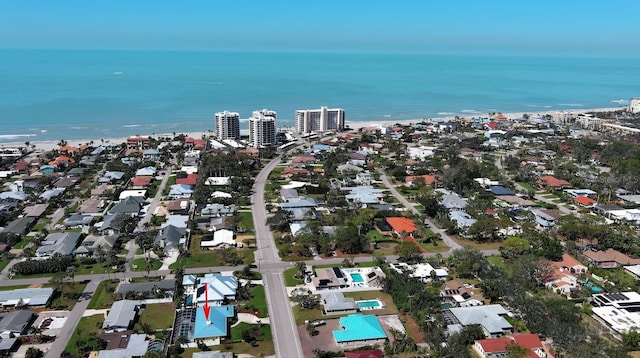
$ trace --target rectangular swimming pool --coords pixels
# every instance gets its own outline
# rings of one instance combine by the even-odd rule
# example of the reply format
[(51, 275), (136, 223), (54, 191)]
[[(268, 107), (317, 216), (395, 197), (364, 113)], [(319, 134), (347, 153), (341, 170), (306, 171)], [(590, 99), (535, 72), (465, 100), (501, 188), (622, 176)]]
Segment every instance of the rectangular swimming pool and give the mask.
[(360, 308), (379, 308), (380, 306), (380, 305), (379, 301), (375, 300), (371, 300), (369, 301), (358, 301), (357, 304)]
[(364, 282), (364, 280), (361, 275), (362, 274), (356, 273), (350, 273), (350, 275), (352, 279), (353, 282), (358, 283)]

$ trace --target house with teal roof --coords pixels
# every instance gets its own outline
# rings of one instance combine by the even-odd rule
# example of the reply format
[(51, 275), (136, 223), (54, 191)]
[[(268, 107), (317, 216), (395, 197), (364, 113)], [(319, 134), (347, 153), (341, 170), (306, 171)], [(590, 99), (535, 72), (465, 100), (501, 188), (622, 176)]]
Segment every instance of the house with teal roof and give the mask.
[(334, 338), (337, 344), (341, 346), (372, 345), (382, 343), (387, 339), (387, 335), (377, 319), (375, 315), (352, 314), (339, 319), (340, 325), (343, 329), (333, 331)]
[(228, 326), (229, 328), (228, 318), (234, 317), (234, 307), (231, 305), (227, 305), (223, 306), (214, 306), (210, 307), (209, 321), (206, 319), (203, 308), (196, 308), (196, 316), (193, 339), (214, 340), (228, 336)]

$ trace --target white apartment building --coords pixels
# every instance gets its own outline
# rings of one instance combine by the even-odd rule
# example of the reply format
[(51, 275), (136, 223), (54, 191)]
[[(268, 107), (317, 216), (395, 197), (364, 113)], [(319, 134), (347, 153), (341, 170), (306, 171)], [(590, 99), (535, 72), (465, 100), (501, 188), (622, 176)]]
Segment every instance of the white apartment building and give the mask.
[(249, 129), (250, 141), (253, 147), (259, 148), (268, 145), (276, 144), (276, 123), (277, 113), (274, 111), (266, 109), (259, 110), (253, 111), (252, 116), (249, 120)]
[(230, 112), (225, 110), (225, 111), (216, 113), (215, 116), (216, 132), (218, 140), (233, 139), (240, 139), (240, 122), (239, 113), (235, 112)]
[(324, 106), (319, 109), (297, 110), (296, 113), (296, 130), (300, 133), (320, 132), (325, 131), (341, 130), (344, 128), (345, 116), (344, 109), (336, 108), (330, 109)]
[(633, 113), (640, 113), (640, 97), (636, 97), (638, 98), (633, 98), (630, 100), (629, 107), (629, 111)]

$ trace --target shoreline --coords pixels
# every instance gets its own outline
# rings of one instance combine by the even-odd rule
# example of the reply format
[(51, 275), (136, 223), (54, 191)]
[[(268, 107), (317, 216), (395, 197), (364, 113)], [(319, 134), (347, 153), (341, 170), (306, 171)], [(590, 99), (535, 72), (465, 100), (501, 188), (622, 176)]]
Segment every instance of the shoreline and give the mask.
[[(474, 118), (479, 117), (484, 118), (489, 117), (489, 113), (470, 113), (459, 115), (450, 115), (438, 117), (430, 117), (411, 119), (398, 119), (363, 121), (345, 121), (345, 126), (353, 130), (364, 128), (386, 126), (392, 126), (396, 124), (409, 125), (431, 119), (454, 120), (456, 116), (460, 118)], [(525, 114), (533, 116), (540, 116), (552, 114), (569, 113), (577, 115), (592, 112), (601, 112), (621, 110), (626, 108), (626, 106), (618, 107), (596, 108), (568, 110), (533, 111), (511, 112), (500, 112), (498, 111), (490, 113), (500, 113), (509, 119), (520, 118)], [(60, 140), (52, 140), (30, 141), (25, 136), (25, 141), (19, 142), (0, 142), (0, 147), (13, 147), (24, 146), (27, 141), (37, 149), (48, 151), (56, 149)], [(84, 139), (75, 139), (65, 140), (69, 146), (78, 146), (93, 142), (95, 147), (103, 142), (120, 144), (126, 142), (127, 136), (117, 136), (119, 137)], [(208, 130), (197, 132), (175, 132), (176, 135), (181, 134), (195, 138), (200, 138), (204, 134), (211, 134), (215, 132)], [(162, 133), (153, 135), (140, 133), (140, 135), (148, 135), (154, 137), (173, 135), (173, 133)], [(248, 130), (242, 130), (241, 134), (248, 134)], [(138, 134), (132, 132), (130, 136)]]

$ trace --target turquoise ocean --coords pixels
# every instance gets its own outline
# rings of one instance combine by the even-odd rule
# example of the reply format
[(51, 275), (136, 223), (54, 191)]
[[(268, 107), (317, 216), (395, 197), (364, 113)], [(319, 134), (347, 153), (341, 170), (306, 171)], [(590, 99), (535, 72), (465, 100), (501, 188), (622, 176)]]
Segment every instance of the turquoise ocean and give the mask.
[(346, 53), (223, 52), (68, 50), (0, 50), (0, 142), (51, 140), (96, 139), (141, 134), (206, 131), (214, 128), (213, 115), (220, 110), (238, 111), (242, 118), (248, 118), (253, 110), (266, 108), (278, 111), (278, 127), (292, 126), (295, 110), (324, 106), (345, 108), (347, 121), (400, 120), (493, 112), (528, 112), (623, 106), (630, 97), (640, 96), (640, 60), (629, 58), (593, 58)]

